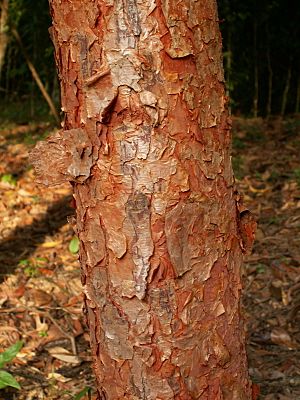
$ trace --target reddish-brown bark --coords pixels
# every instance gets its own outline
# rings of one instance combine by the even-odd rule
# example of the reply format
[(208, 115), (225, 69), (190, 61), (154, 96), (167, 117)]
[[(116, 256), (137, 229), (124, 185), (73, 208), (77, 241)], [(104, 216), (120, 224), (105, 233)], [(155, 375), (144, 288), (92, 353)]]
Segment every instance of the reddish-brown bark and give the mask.
[(240, 314), (240, 268), (243, 253), (251, 246), (254, 225), (246, 210), (242, 209), (235, 191), (230, 158), (230, 127), (226, 105), (221, 55), (221, 42), (215, 1), (176, 0), (108, 0), (66, 1), (50, 0), (53, 23), (52, 32), (62, 91), (62, 106), (65, 116), (63, 130), (36, 149), (33, 155), (41, 180), (51, 185), (66, 179), (73, 182), (77, 213), (77, 232), (81, 242), (80, 258), (87, 316), (91, 334), (91, 345), (95, 360), (95, 369), (100, 399), (128, 399), (167, 400), (171, 399), (244, 400), (251, 398), (244, 343), (244, 332)]

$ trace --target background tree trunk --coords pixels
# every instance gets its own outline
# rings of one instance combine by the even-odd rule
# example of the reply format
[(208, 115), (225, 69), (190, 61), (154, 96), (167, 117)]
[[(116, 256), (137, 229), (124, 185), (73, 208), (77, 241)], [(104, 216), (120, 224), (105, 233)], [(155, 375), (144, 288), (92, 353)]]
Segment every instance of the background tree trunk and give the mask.
[(300, 78), (298, 78), (297, 85), (296, 97), (295, 108), (295, 113), (299, 113), (300, 96)]
[(267, 100), (266, 113), (266, 117), (269, 118), (271, 114), (272, 110), (272, 102), (273, 82), (273, 72), (271, 60), (270, 41), (269, 26), (267, 22), (266, 29), (266, 38), (267, 44), (266, 57), (267, 61), (268, 77), (268, 93)]
[(287, 75), (283, 92), (282, 99), (281, 107), (281, 111), (280, 115), (283, 117), (285, 113), (287, 104), (291, 78), (292, 73), (291, 64), (292, 64), (291, 61), (290, 61), (287, 73)]
[(2, 70), (4, 63), (6, 51), (9, 39), (7, 31), (8, 29), (8, 25), (7, 27), (8, 21), (8, 0), (0, 0), (0, 79), (2, 75)]
[(41, 180), (47, 184), (55, 184), (67, 179), (73, 182), (77, 213), (77, 233), (81, 241), (80, 257), (86, 309), (99, 394), (99, 399), (164, 399), (211, 399), (245, 400), (251, 398), (244, 342), (244, 332), (240, 314), (240, 268), (243, 253), (251, 246), (254, 225), (247, 211), (242, 208), (235, 190), (230, 158), (230, 126), (226, 110), (219, 27), (215, 0), (178, 2), (174, 0), (137, 2), (133, 0), (50, 1), (53, 24), (52, 32), (61, 84), (63, 109), (65, 113), (64, 130), (37, 146), (32, 156)]
[(253, 117), (256, 118), (258, 117), (258, 111), (259, 83), (258, 62), (257, 40), (257, 21), (255, 18), (254, 22), (253, 31), (253, 49), (254, 69), (254, 86), (253, 107)]

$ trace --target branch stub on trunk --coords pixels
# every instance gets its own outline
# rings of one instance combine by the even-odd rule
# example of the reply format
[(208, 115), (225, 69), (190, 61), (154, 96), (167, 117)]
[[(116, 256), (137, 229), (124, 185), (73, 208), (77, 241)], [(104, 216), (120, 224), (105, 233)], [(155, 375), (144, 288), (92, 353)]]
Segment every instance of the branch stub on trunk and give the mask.
[(31, 152), (30, 157), (32, 163), (35, 169), (37, 177), (37, 182), (49, 186), (53, 186), (61, 184), (68, 181), (73, 181), (79, 183), (83, 183), (90, 175), (91, 168), (93, 164), (92, 150), (92, 146), (88, 136), (83, 129), (79, 128), (65, 131), (59, 131), (44, 141), (39, 142)]

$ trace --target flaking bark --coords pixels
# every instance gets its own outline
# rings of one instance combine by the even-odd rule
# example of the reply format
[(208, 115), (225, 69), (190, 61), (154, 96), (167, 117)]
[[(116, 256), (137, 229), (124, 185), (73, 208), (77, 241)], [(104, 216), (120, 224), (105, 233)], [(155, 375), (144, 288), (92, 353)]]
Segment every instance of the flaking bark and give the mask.
[(171, 400), (175, 399), (246, 400), (251, 398), (244, 342), (244, 334), (240, 313), (240, 268), (243, 253), (251, 247), (255, 225), (246, 210), (242, 208), (235, 190), (230, 159), (230, 126), (226, 105), (221, 55), (221, 42), (215, 1), (171, 0), (106, 0), (68, 1), (50, 0), (53, 22), (52, 33), (62, 92), (62, 108), (65, 113), (63, 130), (34, 151), (34, 160), (45, 183), (56, 184), (65, 179), (73, 182), (77, 214), (77, 233), (81, 242), (80, 258), (86, 310), (98, 388), (99, 399), (124, 399)]

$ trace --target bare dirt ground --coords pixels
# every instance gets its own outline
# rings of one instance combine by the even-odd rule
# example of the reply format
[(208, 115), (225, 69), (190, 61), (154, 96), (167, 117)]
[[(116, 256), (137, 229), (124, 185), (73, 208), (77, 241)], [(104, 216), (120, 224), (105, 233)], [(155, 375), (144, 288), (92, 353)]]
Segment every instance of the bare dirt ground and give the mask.
[[(48, 189), (36, 186), (33, 171), (28, 164), (28, 152), (37, 140), (51, 130), (48, 124), (13, 126), (1, 129), (0, 148), (0, 263), (0, 349), (4, 349), (22, 338), (24, 345), (18, 356), (5, 367), (21, 384), (21, 390), (0, 390), (0, 400), (71, 399), (75, 400), (95, 398), (93, 391), (94, 384), (90, 361), (88, 334), (81, 312), (82, 304), (79, 266), (71, 244), (73, 232), (66, 219), (73, 214), (69, 185)], [(260, 393), (259, 399), (274, 400), (300, 400), (300, 251), (299, 247), (300, 215), (300, 117), (291, 119), (249, 120), (234, 118), (233, 131), (233, 163), (239, 189), (243, 193), (245, 205), (253, 212), (258, 221), (257, 238), (252, 255), (247, 258), (244, 267), (244, 312), (247, 323), (248, 353), (252, 379)]]

